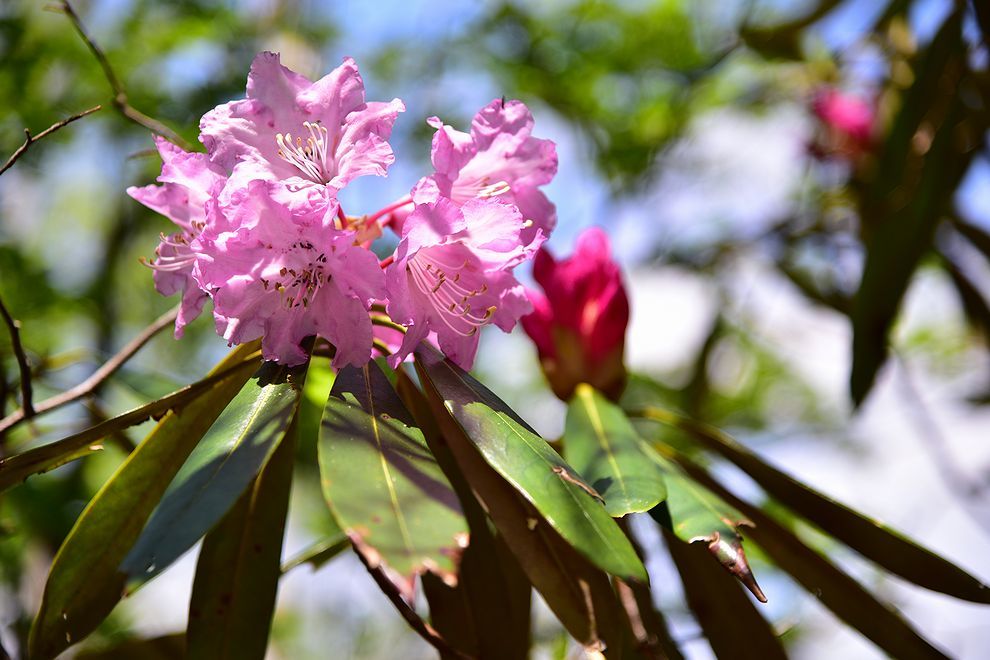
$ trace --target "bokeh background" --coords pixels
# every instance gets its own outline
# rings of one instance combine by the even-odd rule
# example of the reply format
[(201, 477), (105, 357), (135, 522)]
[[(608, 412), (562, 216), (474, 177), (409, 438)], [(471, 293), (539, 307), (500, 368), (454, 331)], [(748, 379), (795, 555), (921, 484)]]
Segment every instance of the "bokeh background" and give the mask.
[[(625, 273), (634, 311), (626, 348), (630, 367), (660, 380), (667, 402), (728, 430), (769, 461), (840, 500), (890, 524), (984, 579), (990, 579), (990, 376), (986, 330), (990, 269), (977, 244), (942, 226), (913, 276), (890, 339), (892, 354), (865, 403), (854, 409), (849, 394), (852, 336), (849, 303), (859, 287), (870, 232), (861, 202), (892, 122), (919, 72), (918, 61), (954, 7), (964, 7), (962, 47), (985, 92), (988, 54), (976, 7), (944, 0), (866, 0), (790, 2), (763, 0), (560, 0), (533, 2), (381, 0), (377, 2), (80, 0), (73, 5), (125, 86), (129, 103), (195, 143), (199, 116), (217, 104), (242, 96), (249, 62), (259, 50), (280, 51), (284, 64), (315, 79), (351, 55), (360, 65), (370, 99), (405, 101), (392, 141), (398, 159), (386, 179), (365, 177), (343, 191), (347, 213), (369, 213), (403, 195), (429, 168), (429, 115), (466, 129), (474, 112), (495, 97), (520, 98), (534, 110), (537, 136), (556, 141), (561, 167), (546, 192), (558, 206), (559, 225), (547, 247), (566, 256), (581, 229), (596, 224), (607, 228)], [(20, 146), (25, 126), (35, 131), (100, 102), (106, 107), (39, 143), (0, 179), (0, 297), (21, 322), (40, 398), (74, 385), (173, 302), (153, 293), (150, 271), (139, 263), (170, 225), (124, 195), (126, 186), (151, 183), (159, 167), (149, 132), (116, 114), (108, 81), (65, 15), (33, 0), (0, 0), (0, 159)], [(425, 658), (434, 655), (403, 623), (355, 558), (345, 555), (317, 572), (302, 566), (282, 580), (270, 654), (271, 658)], [(139, 426), (112, 439), (102, 454), (29, 481), (0, 500), (0, 642), (15, 654), (38, 601), (52, 555), (89, 497), (147, 429)], [(32, 446), (181, 386), (203, 375), (227, 348), (203, 317), (178, 341), (161, 334), (90, 402), (41, 419), (8, 438), (4, 451)], [(920, 630), (956, 657), (983, 658), (990, 643), (988, 609), (907, 586), (803, 527), (796, 530), (901, 610)], [(796, 658), (878, 658), (878, 652), (753, 552), (750, 558), (770, 602), (764, 608)], [(507, 336), (486, 332), (476, 371), (547, 438), (560, 435), (565, 411), (542, 381), (534, 349), (520, 330)], [(192, 554), (125, 602), (83, 649), (182, 630), (195, 561)], [(990, 233), (990, 166), (985, 129), (978, 128), (954, 157), (960, 172), (943, 185), (946, 217)], [(876, 110), (875, 139), (854, 153), (835, 149), (813, 103), (826, 87), (849, 93)], [(325, 513), (309, 446), (299, 458), (312, 469), (295, 483), (286, 556), (318, 538)], [(650, 562), (661, 603), (690, 658), (711, 657), (659, 551)], [(0, 413), (16, 408), (16, 367), (5, 332), (0, 334)], [(549, 615), (539, 615), (537, 657), (550, 657), (564, 633)], [(760, 497), (747, 479), (716, 463), (712, 468), (742, 493)]]

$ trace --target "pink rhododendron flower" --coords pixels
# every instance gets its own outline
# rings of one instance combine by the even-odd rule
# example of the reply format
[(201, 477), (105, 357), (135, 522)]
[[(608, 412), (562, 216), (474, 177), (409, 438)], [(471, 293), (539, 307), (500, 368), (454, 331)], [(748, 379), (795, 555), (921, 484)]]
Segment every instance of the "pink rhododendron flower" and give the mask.
[(163, 295), (183, 294), (175, 326), (175, 337), (181, 339), (186, 325), (199, 315), (208, 296), (199, 287), (193, 277), (196, 242), (206, 220), (206, 205), (212, 195), (216, 193), (226, 180), (224, 171), (217, 165), (210, 162), (205, 154), (186, 152), (163, 138), (156, 136), (155, 141), (163, 162), (161, 173), (157, 180), (162, 184), (128, 188), (127, 193), (137, 201), (172, 220), (180, 230), (169, 235), (162, 234), (155, 258), (149, 265), (153, 268), (156, 290)]
[(842, 92), (833, 88), (827, 88), (817, 93), (812, 104), (812, 110), (822, 123), (826, 131), (822, 144), (816, 145), (818, 151), (827, 154), (836, 154), (848, 157), (854, 157), (871, 149), (876, 118), (873, 104), (853, 95)]
[(221, 105), (204, 115), (200, 124), (201, 138), (212, 160), (232, 172), (233, 188), (240, 187), (255, 179), (285, 181), (291, 191), (320, 186), (307, 192), (310, 202), (317, 202), (321, 196), (333, 196), (350, 181), (362, 175), (384, 175), (394, 156), (388, 140), (398, 112), (405, 110), (401, 100), (366, 103), (363, 81), (353, 60), (347, 57), (342, 65), (320, 80), (313, 82), (281, 65), (278, 53), (262, 52), (255, 58), (248, 77), (246, 98)]
[(374, 254), (354, 244), (355, 233), (335, 227), (336, 203), (306, 212), (285, 203), (283, 183), (255, 180), (235, 195), (229, 205), (215, 205), (209, 223), (201, 236), (202, 253), (198, 270), (199, 283), (213, 296), (217, 332), (234, 345), (262, 336), (263, 357), (291, 366), (304, 362), (308, 356), (299, 344), (308, 336), (320, 334), (336, 346), (335, 367), (347, 364), (359, 366), (369, 361), (372, 345), (372, 328), (368, 310), (372, 301), (384, 297), (384, 275)]
[(420, 180), (414, 189), (412, 197), (416, 204), (432, 203), (441, 197), (449, 198), (459, 205), (476, 198), (496, 198), (517, 206), (524, 219), (533, 223), (521, 231), (522, 241), (526, 245), (537, 239), (538, 232), (548, 237), (556, 222), (555, 208), (538, 187), (550, 182), (557, 170), (557, 157), (554, 142), (531, 137), (534, 121), (528, 108), (520, 100), (506, 101), (498, 99), (483, 108), (474, 118), (470, 134), (459, 132), (433, 116), (427, 121), (437, 129), (433, 139), (431, 157), (436, 173)]
[(574, 255), (557, 262), (545, 248), (539, 251), (534, 261), (534, 276), (545, 292), (526, 291), (535, 311), (521, 319), (523, 328), (537, 346), (544, 372), (557, 396), (565, 401), (570, 398), (577, 384), (585, 382), (616, 399), (625, 385), (625, 370), (623, 364), (624, 340), (629, 318), (629, 304), (618, 265), (612, 259), (607, 235), (601, 229), (592, 227), (579, 236)]
[(528, 245), (521, 238), (528, 225), (514, 206), (494, 199), (471, 199), (459, 207), (446, 197), (417, 207), (404, 223), (403, 234), (393, 262), (387, 269), (388, 312), (393, 320), (409, 327), (400, 348), (389, 360), (394, 367), (434, 330), (442, 352), (463, 368), (470, 369), (477, 350), (480, 328), (491, 323), (506, 331), (510, 331), (520, 316), (532, 310), (523, 289), (510, 272), (513, 267), (531, 256), (543, 239), (542, 232)]

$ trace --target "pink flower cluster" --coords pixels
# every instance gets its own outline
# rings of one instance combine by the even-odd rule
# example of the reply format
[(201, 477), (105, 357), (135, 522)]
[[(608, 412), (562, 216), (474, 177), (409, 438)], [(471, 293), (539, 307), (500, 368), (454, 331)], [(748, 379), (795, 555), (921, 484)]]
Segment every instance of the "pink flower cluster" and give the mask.
[[(512, 268), (533, 257), (556, 223), (555, 208), (538, 188), (552, 179), (558, 166), (553, 142), (532, 137), (533, 117), (520, 101), (495, 100), (476, 114), (469, 134), (457, 131), (434, 117), (427, 121), (437, 129), (432, 144), (433, 173), (420, 179), (409, 196), (369, 215), (349, 216), (342, 209), (337, 195), (351, 180), (364, 175), (384, 176), (395, 159), (388, 140), (403, 102), (367, 102), (357, 65), (350, 59), (315, 83), (281, 65), (277, 53), (258, 54), (248, 77), (246, 98), (219, 106), (202, 117), (200, 138), (207, 153), (188, 153), (159, 137), (156, 142), (164, 164), (157, 185), (128, 188), (130, 196), (173, 221), (178, 230), (162, 237), (151, 265), (159, 293), (183, 295), (175, 332), (177, 338), (211, 299), (217, 332), (232, 345), (261, 338), (264, 358), (295, 366), (308, 359), (302, 341), (317, 334), (335, 346), (334, 365), (362, 365), (371, 358), (374, 338), (395, 330), (373, 326), (373, 319), (388, 316), (407, 330), (403, 337), (390, 337), (393, 367), (428, 337), (465, 370), (472, 366), (481, 328), (491, 323), (508, 332), (532, 307)], [(381, 262), (369, 248), (387, 227), (399, 234), (395, 254)]]

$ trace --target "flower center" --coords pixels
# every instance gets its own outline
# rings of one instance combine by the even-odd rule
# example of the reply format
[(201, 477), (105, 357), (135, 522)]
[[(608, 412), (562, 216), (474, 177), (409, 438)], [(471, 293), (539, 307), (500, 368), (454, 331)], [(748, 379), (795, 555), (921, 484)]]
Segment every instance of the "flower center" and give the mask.
[[(274, 278), (259, 278), (265, 291), (272, 289), (279, 294), (282, 305), (288, 309), (296, 308), (301, 306), (307, 308), (320, 287), (330, 280), (330, 275), (324, 270), (328, 260), (325, 254), (321, 252), (307, 262), (300, 268), (282, 266)], [(290, 245), (290, 250), (296, 250), (316, 253), (316, 247), (310, 241), (298, 241)]]
[(480, 327), (490, 323), (497, 309), (494, 305), (487, 308), (480, 314), (472, 309), (472, 300), (488, 292), (488, 285), (482, 281), (476, 288), (465, 286), (473, 274), (478, 279), (477, 274), (468, 270), (466, 260), (461, 266), (452, 266), (436, 259), (428, 257), (419, 252), (407, 262), (407, 270), (417, 289), (424, 294), (437, 314), (450, 329), (460, 336), (469, 337), (475, 334)]
[(306, 138), (297, 137), (293, 140), (291, 133), (278, 133), (275, 138), (279, 148), (278, 156), (296, 168), (307, 178), (319, 184), (327, 184), (333, 177), (335, 173), (334, 163), (328, 159), (328, 154), (332, 155), (328, 129), (317, 123), (304, 121), (303, 125), (310, 135)]
[(453, 185), (452, 196), (456, 201), (463, 202), (475, 198), (487, 199), (500, 196), (511, 192), (510, 184), (503, 180), (492, 182), (488, 175), (477, 178), (469, 176), (457, 180)]

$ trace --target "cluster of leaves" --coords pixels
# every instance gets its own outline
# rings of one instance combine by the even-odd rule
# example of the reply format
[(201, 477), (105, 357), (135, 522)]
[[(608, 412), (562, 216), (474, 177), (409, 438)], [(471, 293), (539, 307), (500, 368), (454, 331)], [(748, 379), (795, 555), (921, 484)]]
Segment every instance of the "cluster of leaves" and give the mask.
[[(7, 458), (0, 463), (0, 490), (13, 489), (29, 476), (95, 453), (98, 440), (154, 414), (161, 420), (107, 480), (80, 515), (56, 554), (27, 642), (27, 658), (52, 658), (94, 631), (122, 598), (156, 577), (202, 538), (185, 636), (181, 641), (189, 658), (264, 658), (280, 576), (304, 562), (319, 566), (351, 546), (404, 618), (444, 657), (526, 658), (530, 644), (530, 589), (535, 588), (570, 635), (588, 651), (614, 657), (681, 657), (653, 598), (640, 544), (630, 530), (629, 516), (646, 512), (659, 524), (691, 605), (716, 653), (728, 657), (742, 649), (767, 657), (785, 657), (780, 639), (731, 575), (764, 601), (741, 548), (743, 533), (835, 614), (894, 657), (942, 657), (903, 618), (760, 507), (735, 495), (688, 454), (704, 450), (734, 463), (793, 512), (891, 572), (921, 586), (975, 602), (990, 603), (990, 589), (955, 566), (879, 524), (819, 494), (772, 467), (717, 430), (665, 409), (662, 401), (640, 395), (616, 405), (588, 386), (581, 386), (569, 406), (565, 433), (558, 443), (549, 444), (485, 386), (425, 345), (416, 354), (414, 375), (403, 367), (394, 372), (376, 362), (331, 374), (324, 357), (291, 371), (260, 360), (256, 344), (234, 349), (206, 380), (77, 434)], [(280, 557), (299, 442), (317, 444), (322, 488), (333, 527), (313, 548), (283, 567)], [(305, 402), (321, 401), (322, 419), (314, 438), (299, 437)], [(644, 441), (630, 418), (649, 419), (667, 429), (661, 440)], [(418, 577), (430, 611), (424, 617), (413, 607)]]

